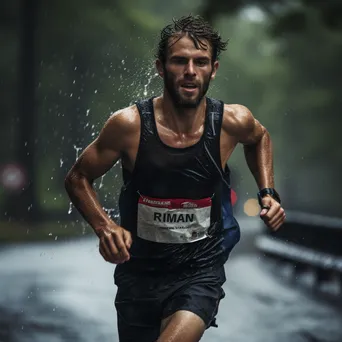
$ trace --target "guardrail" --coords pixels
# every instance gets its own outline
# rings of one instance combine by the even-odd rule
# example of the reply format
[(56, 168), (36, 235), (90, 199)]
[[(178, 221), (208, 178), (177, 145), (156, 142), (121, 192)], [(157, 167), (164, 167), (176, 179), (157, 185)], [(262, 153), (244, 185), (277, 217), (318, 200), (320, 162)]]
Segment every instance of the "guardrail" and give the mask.
[(293, 211), (287, 213), (287, 219), (282, 228), (276, 232), (267, 231), (256, 239), (256, 247), (266, 255), (283, 262), (291, 263), (294, 267), (294, 274), (299, 274), (309, 271), (313, 273), (315, 278), (314, 284), (318, 286), (328, 281), (333, 281), (337, 282), (339, 288), (338, 293), (342, 296), (342, 219), (338, 218), (324, 217), (324, 216)]

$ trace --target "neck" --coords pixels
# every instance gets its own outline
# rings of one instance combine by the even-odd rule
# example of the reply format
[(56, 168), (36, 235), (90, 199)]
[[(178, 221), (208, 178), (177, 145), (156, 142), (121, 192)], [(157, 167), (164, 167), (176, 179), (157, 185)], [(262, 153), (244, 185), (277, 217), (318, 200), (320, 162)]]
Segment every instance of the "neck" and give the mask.
[(170, 129), (176, 133), (184, 134), (193, 132), (198, 130), (202, 125), (204, 121), (206, 109), (206, 100), (205, 95), (196, 108), (187, 108), (177, 107), (172, 100), (167, 91), (163, 91), (165, 92), (161, 98), (161, 105), (163, 120)]

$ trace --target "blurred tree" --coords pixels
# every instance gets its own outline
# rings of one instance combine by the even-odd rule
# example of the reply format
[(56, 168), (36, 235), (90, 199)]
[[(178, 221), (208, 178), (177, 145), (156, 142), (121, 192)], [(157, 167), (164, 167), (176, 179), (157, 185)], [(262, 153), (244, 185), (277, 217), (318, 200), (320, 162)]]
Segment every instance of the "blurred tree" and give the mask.
[[(159, 29), (173, 17), (196, 12), (197, 1), (181, 1), (176, 5), (155, 0), (123, 2), (114, 2), (107, 0), (76, 0), (71, 2), (42, 2), (37, 21), (35, 103), (36, 126), (30, 137), (34, 142), (36, 156), (33, 167), (35, 171), (34, 181), (40, 207), (51, 218), (51, 210), (67, 214), (68, 201), (63, 188), (63, 179), (78, 153), (94, 138), (111, 112), (126, 105), (140, 97), (150, 96), (160, 89), (161, 83), (155, 76), (153, 57), (155, 43)], [(306, 164), (318, 174), (327, 163), (340, 163), (341, 148), (332, 142), (338, 131), (336, 119), (341, 100), (339, 95), (340, 81), (334, 76), (340, 69), (336, 65), (340, 59), (341, 48), (339, 32), (326, 29), (315, 7), (302, 5), (298, 6), (305, 15), (305, 30), (300, 30), (300, 24), (296, 24), (297, 31), (277, 31), (277, 26), (290, 8), (282, 1), (276, 1), (277, 7), (271, 7), (271, 1), (262, 2), (257, 20), (248, 14), (248, 10), (238, 11), (241, 7), (240, 0), (219, 4), (223, 6), (237, 4), (235, 17), (225, 15), (218, 7), (208, 14), (225, 34), (231, 38), (228, 50), (221, 58), (221, 69), (209, 93), (228, 102), (242, 103), (248, 106), (273, 134), (276, 153), (277, 180), (281, 188), (293, 187), (296, 183), (289, 171), (297, 168), (301, 184), (308, 178), (303, 171)], [(105, 200), (105, 205), (112, 209), (115, 204), (120, 185), (118, 169), (114, 168), (113, 173), (98, 182), (98, 187)], [(252, 191), (254, 184), (249, 173), (243, 167), (242, 153), (237, 153), (233, 159), (234, 168), (241, 174), (242, 192)], [(3, 53), (1, 68), (5, 71), (16, 52), (15, 46)], [(296, 202), (304, 209), (312, 206), (302, 198)], [(31, 206), (33, 200), (27, 199), (23, 208)], [(18, 138), (18, 145), (25, 151), (22, 138)], [(327, 179), (333, 179), (330, 171), (324, 170)], [(336, 212), (336, 205), (331, 205), (332, 200), (328, 200), (327, 204)], [(323, 130), (330, 133), (320, 139)], [(10, 106), (6, 99), (0, 106)], [(330, 119), (326, 120), (327, 110)]]
[[(339, 174), (342, 167), (342, 147), (337, 142), (339, 137), (341, 98), (342, 78), (336, 76), (342, 74), (340, 60), (342, 56), (342, 32), (339, 25), (342, 10), (341, 1), (299, 1), (290, 3), (285, 1), (263, 1), (241, 1), (223, 2), (216, 7), (216, 1), (206, 2), (202, 10), (206, 17), (217, 22), (228, 22), (245, 15), (258, 20), (258, 27), (263, 26), (263, 31), (270, 34), (268, 38), (254, 29), (242, 43), (248, 47), (240, 49), (238, 40), (228, 54), (239, 54), (240, 61), (235, 64), (240, 76), (244, 74), (244, 89), (251, 89), (251, 93), (241, 98), (234, 88), (231, 92), (237, 96), (232, 101), (249, 102), (253, 111), (272, 132), (275, 143), (278, 186), (282, 189), (287, 207), (292, 209), (337, 216), (341, 216), (338, 197), (334, 189), (342, 184)], [(240, 20), (239, 29), (244, 32), (251, 28), (247, 21)], [(271, 48), (270, 57), (260, 55), (261, 50)], [(243, 37), (242, 33), (231, 40), (230, 47), (238, 39)], [(222, 32), (236, 33), (222, 28)], [(236, 15), (227, 18), (227, 13)]]
[(319, 15), (321, 23), (332, 29), (342, 29), (342, 2), (338, 0), (320, 1), (322, 0), (298, 0), (294, 1), (282, 0), (233, 0), (229, 1), (211, 0), (204, 0), (201, 10), (201, 13), (207, 20), (212, 21), (217, 17), (227, 14), (236, 15), (241, 9), (252, 6), (258, 7), (267, 13), (272, 19), (273, 31), (281, 35), (285, 31), (299, 31), (305, 28), (310, 15), (307, 9), (314, 9)]
[(35, 132), (36, 123), (35, 106), (35, 39), (38, 6), (38, 0), (23, 0), (21, 10), (20, 31), (19, 70), (20, 80), (18, 90), (18, 113), (16, 122), (18, 131), (17, 140), (15, 146), (15, 162), (25, 175), (25, 182), (22, 184), (23, 188), (9, 193), (6, 202), (5, 210), (8, 218), (20, 218), (24, 220), (36, 221), (39, 217), (39, 211), (35, 181)]

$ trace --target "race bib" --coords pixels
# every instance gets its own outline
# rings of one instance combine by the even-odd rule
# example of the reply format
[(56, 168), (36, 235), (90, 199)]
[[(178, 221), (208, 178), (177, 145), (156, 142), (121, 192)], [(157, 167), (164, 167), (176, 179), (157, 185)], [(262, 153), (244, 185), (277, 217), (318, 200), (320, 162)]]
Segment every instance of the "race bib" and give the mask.
[(162, 243), (191, 243), (206, 238), (208, 229), (210, 226), (210, 218), (212, 202), (210, 197), (198, 200), (182, 199), (159, 199), (140, 195), (138, 206), (138, 211), (137, 234), (140, 238), (151, 241)]

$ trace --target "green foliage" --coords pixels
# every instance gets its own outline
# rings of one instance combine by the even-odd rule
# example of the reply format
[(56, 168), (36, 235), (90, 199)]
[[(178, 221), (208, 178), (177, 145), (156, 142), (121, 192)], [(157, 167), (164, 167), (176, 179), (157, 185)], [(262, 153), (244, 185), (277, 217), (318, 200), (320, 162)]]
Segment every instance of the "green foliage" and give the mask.
[[(153, 54), (160, 29), (174, 17), (198, 12), (200, 4), (225, 39), (230, 38), (228, 49), (221, 57), (218, 75), (210, 90), (210, 95), (228, 102), (245, 104), (271, 133), (274, 145), (277, 186), (295, 209), (340, 215), (335, 196), (328, 197), (340, 183), (336, 170), (342, 170), (342, 146), (336, 142), (339, 135), (339, 111), (341, 107), (341, 66), (342, 44), (341, 33), (326, 26), (318, 4), (308, 4), (303, 0), (296, 13), (287, 7), (283, 1), (278, 0), (282, 10), (275, 13), (270, 1), (250, 1), (264, 10), (249, 8), (240, 12), (242, 1), (219, 2), (216, 7), (206, 6), (206, 1), (179, 1), (177, 5), (169, 1), (150, 0), (146, 1), (115, 2), (107, 0), (76, 0), (68, 3), (55, 1), (41, 3), (38, 26), (36, 59), (37, 71), (36, 105), (37, 115), (36, 132), (36, 178), (40, 204), (45, 211), (63, 209), (67, 216), (69, 204), (63, 185), (64, 177), (79, 152), (95, 138), (111, 113), (132, 103), (137, 99), (159, 93), (162, 85), (155, 73)], [(5, 114), (0, 130), (3, 138), (10, 143), (0, 150), (3, 161), (11, 157), (15, 140), (16, 96), (17, 76), (18, 44), (17, 26), (8, 21), (6, 30), (1, 30), (0, 39), (5, 48), (0, 61), (0, 67), (4, 81), (0, 84), (4, 95), (0, 103), (1, 112)], [(230, 164), (235, 173), (241, 198), (255, 197), (256, 186), (245, 163), (242, 148), (237, 149)], [(96, 184), (105, 207), (112, 208), (116, 205), (121, 180), (119, 164), (112, 171)], [(308, 203), (303, 194), (310, 189), (313, 198)], [(286, 29), (296, 20), (296, 31)], [(306, 21), (302, 28), (298, 19), (301, 15)], [(234, 16), (225, 14), (228, 4), (231, 12)], [(10, 17), (17, 17), (13, 9)], [(292, 13), (291, 21), (286, 13)]]

